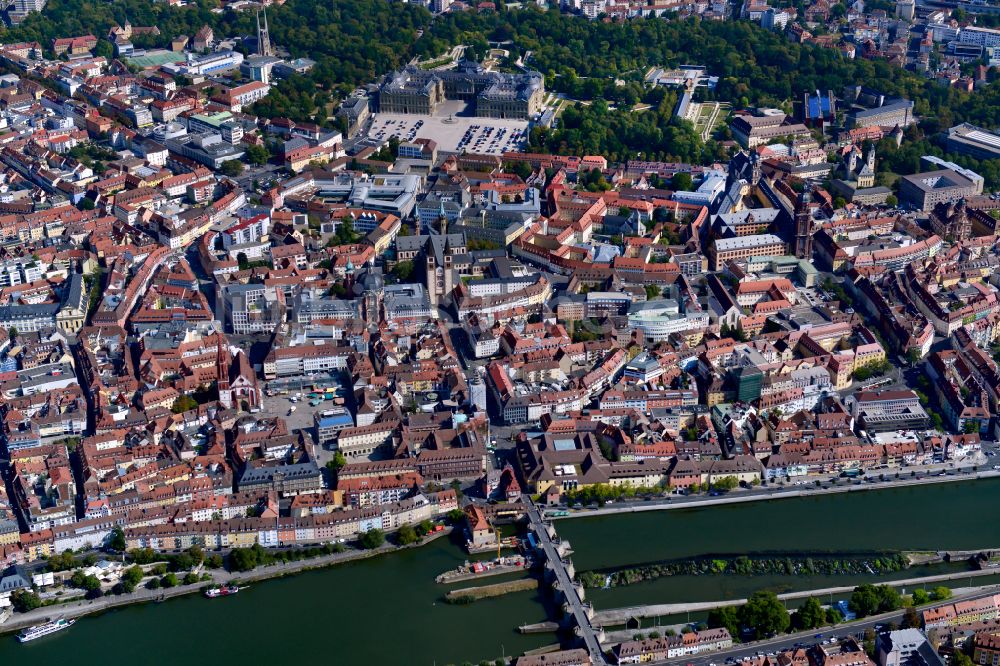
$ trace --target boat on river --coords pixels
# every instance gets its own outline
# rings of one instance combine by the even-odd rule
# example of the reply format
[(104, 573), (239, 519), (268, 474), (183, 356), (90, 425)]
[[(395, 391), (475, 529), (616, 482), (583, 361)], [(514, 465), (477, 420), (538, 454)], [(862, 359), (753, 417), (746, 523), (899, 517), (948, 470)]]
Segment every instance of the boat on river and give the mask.
[(205, 596), (209, 598), (214, 598), (233, 595), (237, 594), (243, 588), (233, 585), (228, 586), (227, 585), (209, 588), (205, 592)]
[(60, 618), (57, 620), (29, 627), (21, 631), (17, 636), (18, 642), (25, 643), (67, 629), (74, 624), (76, 620)]

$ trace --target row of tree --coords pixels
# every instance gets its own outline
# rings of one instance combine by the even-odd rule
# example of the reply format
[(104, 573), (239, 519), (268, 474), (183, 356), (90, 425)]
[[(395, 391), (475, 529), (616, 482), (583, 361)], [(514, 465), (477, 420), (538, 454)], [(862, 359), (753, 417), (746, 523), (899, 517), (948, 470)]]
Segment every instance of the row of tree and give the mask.
[[(790, 631), (807, 631), (839, 623), (843, 619), (841, 613), (834, 607), (824, 608), (816, 598), (810, 597), (796, 610), (790, 614), (784, 603), (772, 592), (760, 591), (753, 594), (744, 605), (719, 608), (710, 611), (707, 620), (709, 628), (725, 627), (736, 641), (742, 639), (759, 640)], [(863, 584), (855, 588), (848, 602), (848, 608), (860, 618), (897, 610), (906, 605), (908, 609), (903, 622), (908, 626), (919, 626), (919, 618), (913, 606), (948, 599), (951, 595), (950, 589), (942, 586), (930, 590), (916, 589), (910, 598), (903, 598), (897, 590), (888, 585)]]

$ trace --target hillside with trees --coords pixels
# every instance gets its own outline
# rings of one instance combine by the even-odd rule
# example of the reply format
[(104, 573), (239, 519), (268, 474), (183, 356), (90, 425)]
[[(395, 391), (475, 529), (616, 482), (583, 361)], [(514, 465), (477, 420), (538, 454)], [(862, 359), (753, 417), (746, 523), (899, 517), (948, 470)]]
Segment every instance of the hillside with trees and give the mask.
[[(724, 22), (654, 18), (615, 22), (592, 21), (535, 7), (485, 12), (461, 11), (434, 17), (423, 7), (376, 0), (292, 0), (268, 10), (272, 40), (295, 57), (309, 57), (318, 63), (311, 73), (282, 81), (254, 110), (265, 116), (283, 116), (327, 124), (331, 105), (356, 86), (369, 83), (414, 57), (437, 57), (458, 43), (470, 45), (470, 54), (481, 58), (491, 42), (501, 44), (511, 55), (501, 66), (511, 68), (530, 51), (527, 65), (546, 74), (546, 86), (577, 100), (596, 102), (567, 109), (557, 130), (532, 134), (532, 149), (578, 154), (602, 153), (615, 160), (641, 155), (695, 162), (721, 156), (714, 143), (703, 144), (687, 124), (671, 119), (676, 93), (647, 87), (641, 82), (648, 67), (700, 63), (720, 79), (715, 91), (698, 94), (732, 102), (736, 107), (755, 105), (785, 107), (808, 91), (832, 89), (838, 95), (848, 86), (863, 83), (887, 94), (911, 98), (922, 121), (913, 147), (882, 150), (893, 173), (911, 173), (918, 167), (919, 153), (943, 154), (940, 132), (963, 120), (990, 128), (1000, 127), (1000, 82), (994, 81), (971, 94), (937, 85), (933, 81), (880, 60), (847, 59), (836, 50), (792, 43), (782, 36), (745, 21)], [(102, 37), (113, 24), (157, 25), (161, 35), (138, 37), (137, 46), (165, 46), (177, 35), (190, 35), (207, 23), (219, 37), (252, 37), (256, 24), (253, 12), (216, 11), (217, 0), (194, 0), (182, 8), (136, 0), (103, 3), (92, 0), (51, 0), (42, 14), (33, 14), (17, 28), (0, 31), (3, 41), (36, 40), (48, 47), (54, 37), (91, 33)], [(1000, 163), (963, 160), (964, 165), (982, 169), (989, 183), (1000, 182)]]

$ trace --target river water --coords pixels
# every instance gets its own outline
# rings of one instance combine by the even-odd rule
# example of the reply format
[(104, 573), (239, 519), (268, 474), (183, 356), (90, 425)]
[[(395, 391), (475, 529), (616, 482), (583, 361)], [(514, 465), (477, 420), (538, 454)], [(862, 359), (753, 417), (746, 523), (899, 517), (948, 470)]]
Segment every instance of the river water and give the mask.
[[(548, 619), (544, 592), (524, 592), (456, 607), (442, 602), (443, 587), (433, 577), (460, 564), (466, 557), (454, 544), (442, 539), (423, 547), (286, 578), (256, 583), (235, 597), (212, 600), (191, 596), (155, 604), (129, 607), (82, 619), (71, 630), (21, 646), (10, 636), (0, 637), (0, 663), (72, 663), (87, 666), (109, 663), (209, 663), (218, 664), (299, 663), (440, 664), (472, 662), (514, 654), (553, 642), (552, 635), (521, 636), (515, 626)], [(785, 553), (978, 548), (1000, 546), (1000, 479), (691, 509), (557, 521), (556, 528), (574, 547), (573, 561), (579, 571), (710, 554)], [(739, 598), (761, 588), (784, 590), (855, 584), (859, 580), (846, 576), (785, 577), (677, 576), (610, 590), (587, 590), (588, 598), (598, 609), (645, 603)], [(913, 577), (912, 570), (896, 577)]]
[[(570, 542), (574, 552), (572, 558), (578, 571), (608, 568), (702, 555), (847, 553), (883, 550), (959, 550), (1000, 547), (1000, 480), (989, 480), (949, 483), (667, 511), (619, 514), (555, 522), (560, 536)], [(587, 597), (599, 609), (641, 604), (744, 598), (759, 588), (781, 592), (849, 585), (876, 580), (875, 576), (673, 576), (609, 590), (587, 590)], [(897, 572), (885, 578), (906, 578), (962, 570), (958, 563)]]

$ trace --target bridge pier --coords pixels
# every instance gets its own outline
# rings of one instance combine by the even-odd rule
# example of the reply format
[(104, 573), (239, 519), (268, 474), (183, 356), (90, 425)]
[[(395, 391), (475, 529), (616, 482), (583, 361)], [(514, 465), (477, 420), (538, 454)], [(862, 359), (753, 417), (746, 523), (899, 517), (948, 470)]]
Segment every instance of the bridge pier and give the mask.
[(543, 571), (543, 576), (546, 582), (553, 584), (555, 587), (557, 584), (557, 578), (556, 565), (550, 560), (546, 559)]
[(571, 579), (575, 578), (575, 568), (571, 559), (563, 559), (562, 562), (564, 567), (568, 574)]
[(575, 581), (575, 567), (568, 555), (572, 552), (569, 543), (560, 541), (553, 525), (542, 520), (538, 509), (527, 495), (521, 497), (526, 507), (531, 529), (535, 532), (539, 542), (539, 549), (545, 558), (543, 573), (544, 580), (552, 586), (556, 600), (564, 614), (562, 625), (567, 629), (571, 629), (584, 645), (594, 666), (603, 666), (608, 663), (600, 645), (605, 635), (602, 627), (593, 627), (594, 610), (590, 604), (584, 603), (585, 593), (582, 585)]

